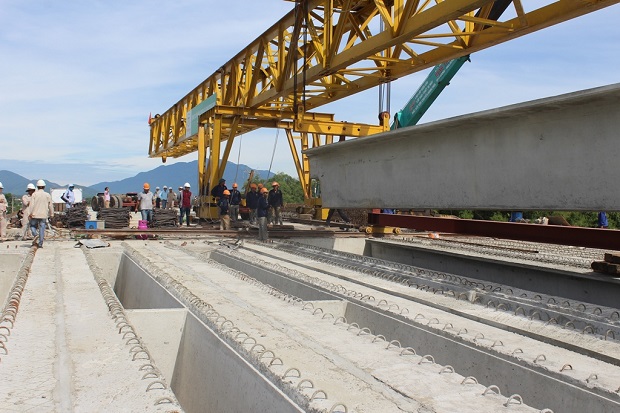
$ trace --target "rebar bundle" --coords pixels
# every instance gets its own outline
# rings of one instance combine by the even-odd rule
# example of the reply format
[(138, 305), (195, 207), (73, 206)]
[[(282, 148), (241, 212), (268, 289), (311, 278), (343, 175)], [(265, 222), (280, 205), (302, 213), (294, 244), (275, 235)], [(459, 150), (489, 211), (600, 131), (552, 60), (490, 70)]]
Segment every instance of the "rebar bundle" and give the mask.
[(104, 208), (100, 209), (97, 216), (101, 220), (105, 220), (105, 229), (120, 229), (129, 227), (130, 219), (130, 209), (125, 207), (123, 208)]
[(152, 226), (155, 228), (169, 227), (173, 227), (177, 226), (178, 219), (177, 210), (175, 209), (154, 209), (153, 214), (153, 221)]
[(85, 221), (89, 219), (89, 213), (86, 204), (82, 203), (80, 204), (76, 204), (72, 207), (66, 210), (65, 215), (64, 223), (66, 228), (76, 228), (81, 227), (82, 229), (85, 225)]

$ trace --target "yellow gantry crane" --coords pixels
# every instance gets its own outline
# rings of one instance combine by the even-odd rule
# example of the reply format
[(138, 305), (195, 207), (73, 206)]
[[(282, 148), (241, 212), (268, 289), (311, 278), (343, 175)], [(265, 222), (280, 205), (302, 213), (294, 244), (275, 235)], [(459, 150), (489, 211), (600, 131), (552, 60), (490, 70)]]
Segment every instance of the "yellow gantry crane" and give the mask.
[[(212, 203), (208, 191), (222, 176), (235, 137), (262, 127), (284, 128), (307, 204), (312, 202), (309, 164), (303, 150), (332, 143), (335, 138), (365, 136), (389, 130), (390, 115), (380, 113), (378, 125), (339, 122), (330, 114), (314, 112), (320, 106), (439, 64), (585, 14), (619, 3), (619, 0), (308, 0), (298, 0), (291, 11), (165, 112), (151, 121), (149, 157), (179, 157), (198, 150), (200, 216), (207, 216)], [(490, 19), (495, 8), (506, 8), (500, 19)]]

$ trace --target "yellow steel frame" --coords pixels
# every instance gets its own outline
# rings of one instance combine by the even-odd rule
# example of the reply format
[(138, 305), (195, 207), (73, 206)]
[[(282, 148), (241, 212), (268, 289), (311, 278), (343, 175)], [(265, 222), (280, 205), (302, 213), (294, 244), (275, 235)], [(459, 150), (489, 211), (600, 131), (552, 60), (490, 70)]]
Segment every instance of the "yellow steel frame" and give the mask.
[[(308, 198), (310, 182), (307, 159), (297, 152), (306, 148), (332, 142), (334, 135), (361, 136), (386, 131), (387, 119), (383, 119), (380, 125), (363, 125), (335, 122), (331, 115), (306, 112), (328, 103), (455, 58), (466, 55), (602, 8), (617, 4), (620, 0), (543, 0), (528, 2), (534, 6), (529, 11), (521, 0), (513, 0), (501, 21), (487, 19), (493, 5), (493, 0), (308, 0), (296, 3), (296, 8), (285, 16), (164, 113), (155, 117), (151, 123), (149, 157), (178, 157), (195, 151), (199, 152), (201, 195), (206, 195), (206, 189), (221, 176), (235, 137), (261, 127), (279, 127), (285, 129), (304, 192)], [(185, 126), (188, 111), (212, 95), (216, 97), (216, 106), (200, 116), (199, 133), (186, 137)], [(206, 165), (207, 152), (213, 154)]]

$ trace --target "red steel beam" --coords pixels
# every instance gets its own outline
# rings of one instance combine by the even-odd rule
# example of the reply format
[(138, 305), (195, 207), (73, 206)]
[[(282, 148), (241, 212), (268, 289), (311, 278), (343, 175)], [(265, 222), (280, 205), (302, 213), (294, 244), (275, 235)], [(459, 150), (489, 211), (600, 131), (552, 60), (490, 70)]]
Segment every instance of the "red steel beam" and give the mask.
[(620, 250), (620, 231), (616, 230), (567, 226), (543, 225), (490, 221), (404, 215), (368, 213), (368, 224), (382, 226), (389, 226), (422, 230), (491, 237), (527, 241), (613, 250)]

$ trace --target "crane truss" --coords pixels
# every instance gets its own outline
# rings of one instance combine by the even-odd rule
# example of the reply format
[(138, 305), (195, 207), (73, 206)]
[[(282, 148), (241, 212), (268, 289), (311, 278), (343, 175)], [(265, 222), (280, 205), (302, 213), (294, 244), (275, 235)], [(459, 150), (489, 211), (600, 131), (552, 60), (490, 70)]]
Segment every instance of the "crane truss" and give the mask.
[[(262, 127), (278, 127), (286, 129), (297, 170), (307, 196), (309, 192), (309, 177), (304, 157), (297, 155), (294, 139), (301, 139), (302, 148), (331, 142), (334, 135), (361, 136), (386, 130), (387, 120), (382, 119), (381, 125), (364, 125), (335, 122), (332, 115), (307, 112), (328, 103), (454, 59), (615, 4), (620, 0), (433, 0), (309, 0), (296, 3), (295, 8), (164, 113), (156, 116), (151, 125), (149, 157), (178, 157), (199, 150), (200, 178), (210, 182), (221, 177), (234, 137)], [(509, 9), (497, 20), (488, 18), (494, 7), (505, 7)], [(205, 169), (204, 161), (209, 149), (211, 153), (209, 169)], [(220, 143), (227, 141), (224, 153), (220, 152)], [(190, 126), (190, 117), (196, 121), (197, 129)]]

